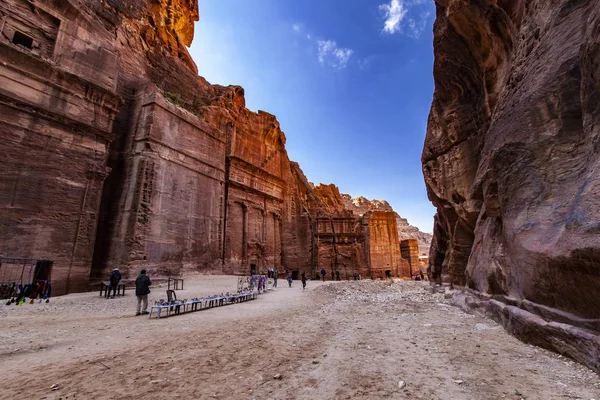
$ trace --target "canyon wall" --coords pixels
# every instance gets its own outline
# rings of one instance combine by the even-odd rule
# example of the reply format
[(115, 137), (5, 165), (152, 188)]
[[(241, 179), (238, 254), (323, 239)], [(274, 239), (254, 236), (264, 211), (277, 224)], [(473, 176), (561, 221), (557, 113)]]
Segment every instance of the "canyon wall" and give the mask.
[(54, 295), (87, 289), (90, 283), (105, 279), (109, 271), (118, 264), (127, 280), (136, 276), (139, 269), (146, 268), (157, 278), (195, 271), (240, 274), (288, 263), (294, 270), (311, 272), (314, 268), (314, 234), (306, 206), (320, 207), (298, 166), (289, 161), (285, 148), (285, 137), (275, 117), (260, 110), (257, 114), (246, 109), (242, 87), (210, 85), (200, 76), (186, 49), (193, 39), (193, 23), (198, 20), (197, 0), (132, 1), (52, 0), (42, 1), (8, 0), (0, 4), (0, 115), (2, 135), (0, 177), (0, 256), (54, 260), (52, 277)]
[[(428, 256), (433, 236), (430, 233), (422, 232), (416, 227), (409, 224), (407, 219), (402, 217), (396, 213), (396, 222), (398, 233), (399, 241), (417, 239), (419, 247), (418, 252), (421, 256)], [(391, 205), (386, 200), (369, 200), (362, 196), (352, 197), (347, 194), (341, 194), (345, 208), (352, 211), (356, 214), (361, 216), (370, 211), (393, 211)]]
[(363, 272), (363, 276), (368, 276), (376, 278), (395, 277), (412, 277), (408, 260), (402, 258), (400, 251), (400, 244), (396, 222), (397, 213), (387, 211), (372, 211), (364, 214), (363, 219), (367, 225), (368, 235), (368, 250), (370, 271)]
[[(48, 258), (58, 265), (52, 276), (55, 292), (79, 291), (87, 288), (93, 253), (103, 183), (110, 170), (107, 166), (110, 147), (115, 138), (112, 127), (121, 103), (116, 91), (118, 72), (115, 64), (116, 56), (108, 34), (94, 21), (88, 20), (76, 9), (60, 4), (61, 10), (71, 13), (71, 20), (60, 20), (60, 10), (22, 1), (8, 0), (0, 3), (0, 135), (2, 139), (0, 152), (0, 256), (33, 259)], [(100, 31), (99, 41), (107, 41), (106, 46), (85, 39)]]
[(600, 254), (598, 220), (600, 213), (600, 179), (598, 174), (600, 125), (600, 7), (597, 1), (492, 1), (436, 0), (437, 18), (434, 27), (434, 70), (435, 90), (422, 158), (424, 174), (429, 197), (437, 208), (429, 269), (434, 280), (468, 287), (476, 298), (471, 304), (487, 307), (512, 332), (525, 339), (566, 354), (599, 370), (600, 339), (592, 333), (600, 329)]
[[(401, 257), (397, 221), (398, 215), (394, 212), (386, 201), (376, 201), (370, 202), (361, 197), (361, 204), (364, 208), (360, 209), (352, 203), (348, 204), (348, 195), (341, 194), (334, 184), (320, 184), (313, 189), (321, 205), (316, 214), (317, 226), (317, 258), (318, 270), (324, 268), (329, 275), (333, 271), (339, 270), (342, 279), (352, 278), (356, 274), (366, 278), (378, 278), (394, 277), (411, 278), (411, 273), (409, 262)], [(381, 211), (368, 211), (370, 206)]]
[(247, 274), (272, 268), (315, 276), (322, 266), (330, 272), (339, 269), (343, 279), (357, 274), (379, 277), (388, 267), (395, 277), (406, 270), (407, 261), (400, 259), (395, 214), (360, 217), (347, 210), (336, 186), (320, 191), (308, 182), (297, 163), (290, 162), (285, 147), (286, 139), (275, 116), (262, 111), (252, 112), (246, 108), (243, 87), (211, 85), (199, 76), (187, 50), (193, 38), (193, 24), (199, 17), (196, 0), (133, 1), (129, 0), (6, 0), (0, 4), (0, 131), (4, 140), (0, 147), (3, 162), (0, 167), (0, 257), (53, 260), (53, 295), (86, 290), (105, 278), (118, 265), (126, 281), (134, 278), (143, 267), (156, 279), (191, 273)]

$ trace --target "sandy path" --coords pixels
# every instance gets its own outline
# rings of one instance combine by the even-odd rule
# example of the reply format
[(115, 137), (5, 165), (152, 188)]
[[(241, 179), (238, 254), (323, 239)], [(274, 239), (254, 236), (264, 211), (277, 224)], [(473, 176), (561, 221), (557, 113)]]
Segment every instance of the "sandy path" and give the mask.
[[(50, 304), (0, 307), (0, 369), (3, 374), (0, 399), (29, 398), (62, 399), (338, 399), (600, 399), (600, 378), (588, 369), (554, 354), (523, 344), (507, 334), (492, 321), (465, 313), (448, 305), (441, 294), (430, 294), (417, 282), (397, 283), (362, 281), (321, 285), (311, 281), (304, 293), (298, 281), (291, 290), (284, 281), (277, 291), (262, 295), (256, 301), (157, 320), (133, 316), (134, 298), (131, 292), (125, 298), (105, 300), (93, 292), (54, 298)], [(234, 291), (235, 277), (203, 277), (186, 280), (186, 290), (176, 292), (180, 298)], [(164, 297), (164, 288), (154, 288), (151, 298)], [(406, 380), (406, 388), (398, 388), (398, 380)], [(49, 390), (54, 383), (58, 390)]]

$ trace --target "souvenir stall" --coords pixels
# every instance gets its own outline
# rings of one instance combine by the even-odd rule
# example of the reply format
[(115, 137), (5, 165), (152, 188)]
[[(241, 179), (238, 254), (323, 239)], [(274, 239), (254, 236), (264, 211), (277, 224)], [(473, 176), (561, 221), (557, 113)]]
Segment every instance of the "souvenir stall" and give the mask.
[(8, 305), (13, 303), (19, 305), (23, 304), (29, 298), (31, 303), (37, 298), (48, 302), (51, 295), (51, 272), (53, 262), (49, 260), (10, 258), (0, 258), (0, 299), (10, 299), (7, 304)]

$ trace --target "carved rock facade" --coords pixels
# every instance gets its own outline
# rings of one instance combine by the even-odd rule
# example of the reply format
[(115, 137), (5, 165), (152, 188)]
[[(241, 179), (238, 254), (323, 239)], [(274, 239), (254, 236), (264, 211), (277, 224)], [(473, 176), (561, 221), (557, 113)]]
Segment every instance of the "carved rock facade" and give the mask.
[(340, 194), (339, 189), (333, 184), (326, 185), (320, 184), (313, 189), (320, 205), (314, 212), (317, 226), (317, 263), (319, 272), (323, 267), (329, 273), (339, 270), (342, 279), (351, 278), (356, 274), (369, 278), (402, 277), (407, 278), (411, 277), (409, 262), (400, 256), (400, 244), (396, 222), (398, 216), (385, 201), (376, 204), (386, 204), (389, 210), (383, 211), (369, 211), (363, 214), (355, 214), (354, 210), (350, 209), (345, 199), (347, 195)]
[[(396, 223), (398, 231), (399, 240), (410, 240), (414, 239), (418, 240), (419, 250), (418, 248), (419, 254), (424, 256), (428, 254), (430, 249), (432, 239), (432, 235), (428, 233), (422, 232), (416, 227), (409, 224), (407, 219), (402, 217), (396, 213)], [(342, 198), (346, 209), (353, 211), (356, 215), (363, 215), (370, 211), (393, 211), (391, 206), (386, 200), (369, 200), (361, 196), (352, 198), (349, 194), (342, 194)]]
[[(58, 9), (40, 6), (27, 2), (7, 0), (0, 4), (0, 134), (2, 141), (0, 148), (0, 252), (6, 256), (24, 258), (50, 258), (58, 265), (53, 274), (55, 292), (86, 290), (92, 259), (103, 183), (110, 170), (107, 165), (110, 146), (116, 137), (112, 127), (121, 103), (116, 93), (117, 79), (116, 54), (110, 43), (109, 33), (102, 30), (97, 22), (81, 18), (76, 9), (57, 3)], [(84, 40), (94, 34), (103, 36), (95, 43)], [(61, 12), (73, 12), (71, 20), (61, 19)]]
[(434, 74), (436, 86), (422, 159), (429, 197), (437, 208), (429, 268), (435, 280), (466, 286), (484, 299), (486, 306), (515, 334), (567, 354), (599, 370), (600, 339), (589, 333), (600, 331), (600, 297), (595, 295), (600, 288), (600, 247), (598, 243), (598, 227), (600, 180), (598, 172), (600, 125), (600, 8), (596, 1), (491, 1), (437, 0), (437, 18), (434, 28), (435, 67)]
[[(196, 0), (133, 1), (129, 0), (7, 0), (0, 3), (0, 130), (3, 140), (0, 151), (0, 256), (53, 259), (53, 295), (86, 290), (91, 282), (103, 281), (114, 266), (119, 266), (126, 280), (134, 278), (142, 267), (158, 278), (192, 272), (242, 274), (274, 268), (313, 275), (323, 266), (342, 269), (344, 279), (356, 273), (378, 277), (389, 268), (394, 276), (402, 273), (406, 264), (400, 257), (395, 219), (375, 213), (369, 218), (357, 217), (345, 209), (337, 188), (335, 196), (320, 195), (306, 179), (298, 165), (290, 161), (285, 150), (285, 137), (274, 115), (247, 110), (242, 87), (210, 85), (198, 75), (187, 49), (193, 37), (193, 23), (199, 18)], [(326, 203), (335, 197), (337, 204)]]

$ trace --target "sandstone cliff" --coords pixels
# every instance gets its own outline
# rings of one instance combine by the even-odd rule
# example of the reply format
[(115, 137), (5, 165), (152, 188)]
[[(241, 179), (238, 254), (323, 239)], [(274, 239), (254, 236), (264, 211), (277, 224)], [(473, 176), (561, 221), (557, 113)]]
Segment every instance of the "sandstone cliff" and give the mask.
[[(54, 295), (84, 290), (107, 277), (111, 269), (119, 265), (125, 280), (134, 278), (143, 267), (156, 279), (196, 272), (246, 275), (273, 267), (314, 276), (319, 269), (339, 270), (345, 279), (359, 272), (367, 276), (406, 275), (407, 265), (400, 257), (395, 218), (381, 213), (367, 218), (356, 217), (345, 208), (335, 185), (321, 194), (306, 179), (299, 166), (289, 160), (285, 147), (286, 138), (275, 116), (263, 111), (253, 112), (246, 108), (243, 87), (211, 85), (200, 77), (187, 51), (193, 37), (193, 23), (199, 19), (197, 0), (111, 1), (79, 0), (7, 0), (0, 3), (0, 131), (2, 135), (0, 174), (0, 263), (13, 265), (10, 275), (22, 284), (22, 264), (31, 269), (29, 280), (52, 280)], [(37, 263), (40, 258), (54, 262), (51, 274), (47, 263)]]
[(600, 182), (597, 172), (600, 130), (600, 83), (598, 72), (600, 65), (600, 7), (598, 1), (494, 1), (436, 0), (437, 18), (434, 26), (435, 90), (422, 158), (424, 175), (430, 199), (437, 208), (430, 260), (431, 273), (435, 279), (469, 287), (477, 292), (493, 297), (496, 302), (489, 306), (511, 331), (526, 339), (567, 354), (598, 369), (599, 340), (597, 336), (552, 324), (556, 321), (592, 331), (600, 331), (600, 247), (598, 243), (598, 226)]
[(0, 256), (54, 260), (52, 275), (54, 294), (86, 290), (90, 281), (105, 280), (109, 270), (118, 264), (126, 279), (134, 277), (141, 266), (149, 269), (156, 278), (194, 271), (243, 274), (285, 264), (296, 270), (313, 271), (316, 256), (313, 251), (314, 234), (306, 208), (312, 198), (298, 168), (289, 161), (285, 148), (285, 137), (275, 117), (260, 110), (257, 114), (245, 108), (244, 93), (241, 87), (209, 85), (198, 73), (187, 51), (193, 37), (193, 23), (198, 20), (197, 0), (128, 1), (56, 0), (43, 1), (11, 0), (0, 2), (0, 131), (4, 140), (0, 147), (4, 162), (0, 165), (0, 183), (3, 195), (0, 216)]
[[(337, 186), (333, 184), (318, 184), (313, 190), (320, 208), (316, 213), (318, 265), (326, 269), (328, 274), (337, 270), (340, 271), (342, 279), (350, 278), (356, 273), (364, 277), (383, 278), (391, 276), (408, 278), (412, 276), (412, 271), (409, 262), (401, 257), (397, 223), (397, 215), (386, 202), (376, 201), (372, 204), (386, 205), (382, 209), (370, 211), (365, 205), (365, 212), (359, 213), (358, 208), (351, 203), (347, 204), (348, 195), (341, 194)], [(369, 202), (363, 198), (363, 205)]]
[[(402, 217), (396, 213), (396, 222), (398, 230), (399, 241), (414, 239), (418, 240), (419, 246), (419, 254), (425, 256), (429, 254), (429, 250), (431, 245), (432, 235), (428, 233), (422, 232), (417, 227), (410, 225), (407, 219)], [(363, 215), (370, 211), (393, 211), (391, 206), (386, 200), (369, 200), (361, 196), (352, 198), (349, 194), (341, 194), (346, 209), (352, 210), (356, 215)]]

